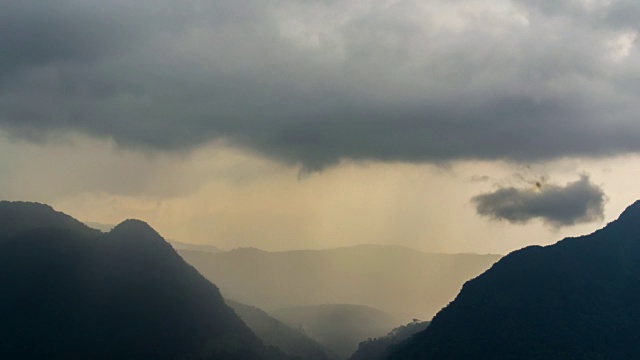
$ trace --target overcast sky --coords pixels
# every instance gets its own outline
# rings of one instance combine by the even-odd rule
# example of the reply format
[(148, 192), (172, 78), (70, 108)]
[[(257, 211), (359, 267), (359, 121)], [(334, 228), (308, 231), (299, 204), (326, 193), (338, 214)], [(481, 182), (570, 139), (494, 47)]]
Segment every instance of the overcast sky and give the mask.
[(614, 219), (624, 207), (640, 197), (636, 181), (640, 164), (640, 58), (637, 46), (640, 21), (640, 3), (631, 0), (475, 1), (284, 0), (280, 1), (69, 0), (31, 1), (0, 1), (0, 198), (45, 201), (83, 220), (113, 223), (132, 216), (148, 220), (166, 236), (185, 242), (210, 243), (223, 247), (255, 246), (267, 249), (326, 247), (364, 243), (402, 244), (429, 251), (505, 252), (532, 243), (550, 243), (563, 237), (591, 231)]

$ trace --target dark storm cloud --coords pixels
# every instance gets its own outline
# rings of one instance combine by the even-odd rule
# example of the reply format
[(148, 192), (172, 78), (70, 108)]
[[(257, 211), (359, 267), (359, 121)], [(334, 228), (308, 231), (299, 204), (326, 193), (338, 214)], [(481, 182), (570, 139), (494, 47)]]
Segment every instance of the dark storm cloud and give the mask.
[(602, 156), (639, 151), (640, 63), (631, 22), (622, 28), (616, 20), (640, 8), (629, 2), (612, 1), (610, 6), (594, 10), (573, 2), (486, 1), (478, 11), (464, 1), (399, 1), (387, 6), (376, 2), (285, 1), (272, 3), (260, 1), (105, 1), (54, 0), (50, 1), (2, 1), (0, 27), (0, 127), (14, 136), (39, 139), (52, 132), (78, 131), (100, 137), (110, 137), (123, 146), (171, 151), (186, 150), (213, 140), (223, 140), (316, 170), (344, 158), (418, 162), (436, 162), (460, 159), (545, 160), (568, 156)]
[(526, 223), (534, 219), (539, 219), (555, 227), (573, 225), (577, 223), (584, 223), (603, 219), (603, 213), (606, 197), (602, 189), (591, 182), (588, 176), (583, 175), (580, 179), (562, 186), (537, 182), (531, 188), (519, 188), (509, 187), (501, 188), (493, 192), (479, 195), (472, 199), (478, 214), (497, 220), (505, 220), (511, 223)]
[(559, 1), (549, 0), (545, 1), (525, 0), (515, 0), (514, 3), (519, 4), (523, 4), (526, 8), (538, 10), (547, 16), (560, 17), (569, 17), (581, 22), (585, 22), (606, 28), (639, 28), (638, 18), (640, 15), (640, 4), (634, 0), (622, 0), (604, 1), (600, 0), (590, 1), (566, 1)]

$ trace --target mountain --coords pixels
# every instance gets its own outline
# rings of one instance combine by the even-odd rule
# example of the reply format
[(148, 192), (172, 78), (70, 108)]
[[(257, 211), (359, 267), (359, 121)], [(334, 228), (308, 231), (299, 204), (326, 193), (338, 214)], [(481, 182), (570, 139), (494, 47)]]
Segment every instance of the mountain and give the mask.
[(84, 222), (84, 224), (91, 228), (98, 230), (105, 233), (111, 231), (115, 226), (116, 225), (96, 222)]
[(300, 331), (296, 330), (258, 308), (250, 306), (227, 299), (225, 301), (256, 334), (264, 343), (278, 348), (290, 355), (298, 357), (305, 360), (324, 360), (337, 359), (336, 355), (332, 355), (326, 348)]
[(292, 327), (300, 329), (343, 359), (348, 358), (357, 348), (360, 341), (371, 337), (382, 336), (403, 322), (400, 318), (367, 306), (342, 304), (325, 304), (323, 305), (294, 307), (281, 309), (271, 312), (271, 315)]
[(391, 346), (397, 344), (419, 332), (424, 330), (429, 325), (429, 321), (422, 321), (415, 319), (412, 322), (395, 328), (385, 336), (371, 339), (359, 343), (357, 351), (350, 356), (349, 360), (384, 360), (390, 353), (392, 349)]
[(488, 271), (465, 284), (455, 300), (435, 316), (428, 328), (396, 348), (390, 359), (640, 359), (640, 201), (627, 208), (617, 220), (590, 235), (574, 238), (567, 238), (547, 247), (531, 246), (505, 256)]
[(430, 319), (434, 314), (454, 298), (464, 282), (488, 269), (501, 256), (495, 255), (457, 254), (430, 254), (399, 246), (361, 245), (336, 249), (269, 252), (251, 248), (242, 248), (218, 254), (179, 250), (180, 255), (210, 280), (218, 285), (225, 296), (247, 304), (257, 306), (267, 311), (281, 308), (329, 303), (340, 304), (362, 304), (389, 312), (406, 313), (405, 322), (413, 318)]
[[(216, 253), (222, 252), (222, 250), (212, 245), (197, 244), (193, 244), (185, 243), (174, 240), (166, 240), (177, 250), (189, 250)], [(84, 224), (93, 229), (99, 230), (104, 233), (111, 231), (116, 225), (94, 222), (84, 222)]]
[(61, 212), (56, 211), (48, 205), (30, 202), (20, 202), (0, 201), (0, 241), (23, 231), (41, 228), (47, 228), (54, 227), (68, 229), (86, 235), (96, 235), (100, 232), (88, 227), (81, 222)]
[(2, 202), (0, 206), (3, 215), (11, 218), (2, 218), (0, 243), (0, 358), (5, 359), (218, 359), (249, 359), (264, 360), (289, 358), (275, 349), (266, 347), (225, 303), (217, 288), (184, 261), (163, 238), (144, 222), (133, 220), (125, 221), (106, 234), (88, 228), (81, 223), (44, 205)]
[(169, 240), (169, 243), (177, 250), (186, 250), (206, 252), (213, 253), (219, 253), (223, 251), (215, 246), (207, 244), (193, 244), (185, 243), (174, 240)]

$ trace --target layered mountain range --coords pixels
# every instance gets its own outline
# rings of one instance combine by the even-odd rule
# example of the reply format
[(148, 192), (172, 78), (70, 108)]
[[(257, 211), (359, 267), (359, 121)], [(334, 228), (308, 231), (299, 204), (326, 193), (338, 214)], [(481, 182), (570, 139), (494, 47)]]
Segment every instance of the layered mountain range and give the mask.
[[(361, 245), (357, 246), (322, 250), (303, 250), (272, 252), (251, 248), (242, 248), (220, 253), (198, 251), (178, 250), (181, 256), (221, 289), (226, 297), (270, 311), (285, 308), (326, 304), (354, 304), (368, 306), (395, 315), (397, 322), (395, 326), (406, 323), (413, 318), (428, 320), (440, 309), (454, 299), (464, 282), (480, 274), (500, 259), (500, 255), (426, 253), (406, 247), (378, 245)], [(379, 335), (384, 335), (393, 328), (388, 328)]]

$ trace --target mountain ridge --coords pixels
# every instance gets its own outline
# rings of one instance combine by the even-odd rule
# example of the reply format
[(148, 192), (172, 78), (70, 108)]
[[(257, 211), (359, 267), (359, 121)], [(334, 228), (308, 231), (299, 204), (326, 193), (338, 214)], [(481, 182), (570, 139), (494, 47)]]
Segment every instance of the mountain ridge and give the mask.
[(17, 201), (10, 201), (2, 200), (0, 203), (0, 238), (5, 238), (17, 234), (22, 231), (29, 230), (36, 228), (49, 228), (54, 227), (71, 229), (89, 235), (95, 236), (100, 234), (100, 231), (90, 228), (83, 223), (64, 213), (56, 210), (49, 205), (35, 202)]
[(337, 360), (337, 356), (302, 331), (295, 329), (258, 308), (240, 303), (229, 299), (225, 299), (226, 302), (242, 319), (267, 345), (275, 346), (290, 355), (299, 357), (303, 360)]
[(566, 238), (548, 246), (531, 246), (515, 251), (499, 260), (486, 272), (464, 284), (454, 301), (440, 311), (427, 329), (395, 348), (389, 359), (494, 359), (538, 359), (561, 358), (600, 359), (634, 359), (640, 357), (640, 298), (640, 224), (640, 201), (636, 201), (624, 210), (619, 217), (602, 228), (586, 236)]
[(368, 338), (385, 335), (394, 328), (404, 323), (403, 319), (370, 306), (351, 304), (320, 304), (308, 306), (298, 306), (270, 311), (270, 315), (292, 327), (300, 329), (312, 338), (344, 359), (348, 358), (357, 349), (360, 342)]
[(256, 249), (240, 249), (216, 254), (179, 250), (182, 257), (196, 268), (205, 276), (220, 287), (227, 297), (269, 311), (281, 308), (329, 303), (349, 303), (366, 305), (392, 313), (407, 313), (406, 321), (415, 318), (428, 319), (455, 297), (463, 282), (481, 273), (500, 257), (495, 255), (449, 254), (445, 255), (424, 253), (409, 248), (379, 245), (369, 245), (328, 250), (302, 250), (279, 252), (268, 252)]
[(493, 256), (500, 257), (504, 254), (490, 253), (462, 252), (456, 253), (434, 252), (419, 250), (415, 248), (403, 245), (387, 244), (361, 243), (353, 245), (315, 249), (301, 249), (279, 250), (267, 250), (251, 246), (233, 248), (225, 252), (249, 252), (274, 254), (291, 253), (314, 253), (347, 251), (367, 249), (376, 250), (391, 250), (412, 252), (417, 253), (421, 253), (427, 255), (458, 256), (462, 255), (489, 256)]
[[(125, 221), (108, 234), (85, 230), (84, 225), (44, 205), (32, 204), (24, 211), (24, 206), (18, 202), (13, 221), (3, 223), (4, 236), (0, 236), (0, 318), (4, 319), (0, 332), (0, 358), (36, 358), (59, 359), (79, 358), (106, 359), (171, 359), (282, 360), (290, 358), (278, 350), (265, 346), (225, 303), (217, 288), (183, 260), (158, 233), (143, 221)], [(48, 226), (41, 226), (35, 219), (41, 219)], [(3, 211), (13, 204), (2, 203)], [(37, 216), (30, 215), (31, 209)]]

